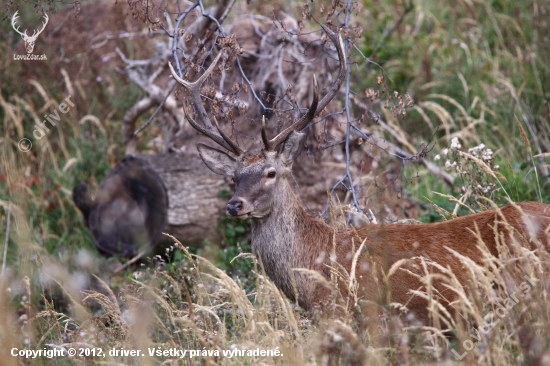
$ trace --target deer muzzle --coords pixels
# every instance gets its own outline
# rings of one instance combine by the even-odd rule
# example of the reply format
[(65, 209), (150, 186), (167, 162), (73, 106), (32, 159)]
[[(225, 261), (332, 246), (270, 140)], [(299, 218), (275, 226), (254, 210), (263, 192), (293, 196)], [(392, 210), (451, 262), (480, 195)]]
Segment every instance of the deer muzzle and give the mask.
[(234, 196), (227, 204), (227, 213), (233, 217), (239, 219), (244, 219), (249, 217), (249, 215), (253, 210), (245, 199), (238, 197)]
[(236, 202), (232, 202), (230, 201), (227, 205), (227, 212), (232, 216), (239, 216), (240, 211), (242, 210), (242, 202), (240, 201)]

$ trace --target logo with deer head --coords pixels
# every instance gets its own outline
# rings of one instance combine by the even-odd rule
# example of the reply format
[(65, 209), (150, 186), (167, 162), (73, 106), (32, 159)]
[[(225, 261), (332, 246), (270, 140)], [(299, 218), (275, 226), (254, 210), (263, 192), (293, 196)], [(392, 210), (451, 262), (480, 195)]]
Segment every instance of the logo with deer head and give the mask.
[(16, 24), (18, 16), (18, 11), (16, 11), (12, 18), (12, 26), (15, 31), (20, 34), (25, 44), (25, 48), (27, 53), (32, 53), (34, 48), (35, 42), (38, 36), (45, 28), (47, 24), (49, 19), (47, 14), (44, 14), (44, 20), (42, 28), (39, 30), (34, 30), (32, 36), (28, 36), (26, 28), (24, 32), (21, 32)]

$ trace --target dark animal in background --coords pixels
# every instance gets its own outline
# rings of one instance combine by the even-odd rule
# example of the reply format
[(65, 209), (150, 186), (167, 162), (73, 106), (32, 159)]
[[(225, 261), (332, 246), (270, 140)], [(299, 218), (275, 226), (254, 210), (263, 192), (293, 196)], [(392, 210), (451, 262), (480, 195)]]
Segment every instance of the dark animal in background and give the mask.
[(94, 202), (89, 198), (87, 185), (82, 183), (73, 188), (73, 199), (75, 204), (81, 211), (85, 221), (92, 233), (98, 250), (106, 255), (120, 255), (130, 257), (149, 251), (158, 243), (167, 220), (168, 199), (165, 187), (161, 179), (153, 170), (145, 160), (134, 156), (128, 156), (119, 162), (115, 168), (104, 180), (98, 190)]

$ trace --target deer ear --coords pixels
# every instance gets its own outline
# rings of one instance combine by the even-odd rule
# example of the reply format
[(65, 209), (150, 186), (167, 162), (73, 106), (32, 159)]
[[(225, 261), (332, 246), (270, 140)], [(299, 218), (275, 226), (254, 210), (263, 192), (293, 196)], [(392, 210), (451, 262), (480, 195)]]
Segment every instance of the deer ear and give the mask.
[(289, 164), (293, 162), (301, 153), (303, 148), (303, 143), (306, 135), (305, 133), (293, 131), (289, 136), (285, 142), (283, 149), (280, 154), (281, 158), (285, 164)]
[(235, 159), (224, 152), (201, 143), (197, 143), (197, 147), (199, 154), (203, 161), (210, 170), (217, 174), (232, 176), (237, 167), (237, 162)]

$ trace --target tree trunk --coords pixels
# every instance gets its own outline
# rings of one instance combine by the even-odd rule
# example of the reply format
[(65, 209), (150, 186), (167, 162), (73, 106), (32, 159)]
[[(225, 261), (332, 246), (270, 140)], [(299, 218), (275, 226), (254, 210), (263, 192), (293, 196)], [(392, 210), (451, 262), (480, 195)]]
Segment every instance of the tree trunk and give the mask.
[(222, 234), (218, 227), (219, 223), (225, 212), (225, 207), (227, 199), (219, 197), (221, 191), (230, 189), (229, 185), (222, 176), (212, 173), (204, 164), (198, 155), (169, 153), (156, 155), (140, 155), (140, 157), (148, 161), (163, 181), (168, 193), (168, 216), (167, 225), (164, 231), (176, 237), (185, 245), (200, 246), (205, 239), (215, 244), (221, 243)]

